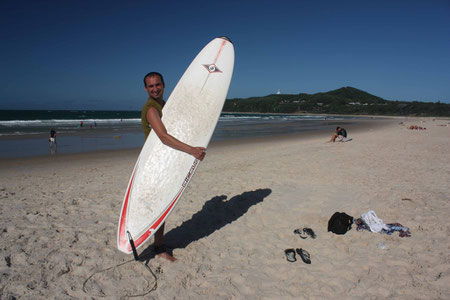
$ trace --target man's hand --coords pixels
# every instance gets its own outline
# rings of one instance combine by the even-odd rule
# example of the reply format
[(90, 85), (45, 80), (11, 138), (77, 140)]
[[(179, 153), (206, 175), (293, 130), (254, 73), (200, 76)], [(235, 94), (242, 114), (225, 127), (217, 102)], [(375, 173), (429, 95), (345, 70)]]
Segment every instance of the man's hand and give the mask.
[(192, 155), (196, 158), (200, 160), (201, 161), (203, 160), (206, 154), (206, 148), (202, 147), (192, 147), (190, 153)]

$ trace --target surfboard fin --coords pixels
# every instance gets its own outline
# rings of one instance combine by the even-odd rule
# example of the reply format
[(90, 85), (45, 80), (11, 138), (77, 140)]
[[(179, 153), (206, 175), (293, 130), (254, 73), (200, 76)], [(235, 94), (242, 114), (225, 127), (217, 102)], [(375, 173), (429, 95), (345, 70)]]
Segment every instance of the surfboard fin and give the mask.
[(127, 233), (130, 245), (131, 245), (132, 250), (135, 260), (137, 261), (139, 260), (139, 256), (138, 256), (136, 248), (134, 244), (134, 242), (131, 235), (129, 231), (127, 231)]

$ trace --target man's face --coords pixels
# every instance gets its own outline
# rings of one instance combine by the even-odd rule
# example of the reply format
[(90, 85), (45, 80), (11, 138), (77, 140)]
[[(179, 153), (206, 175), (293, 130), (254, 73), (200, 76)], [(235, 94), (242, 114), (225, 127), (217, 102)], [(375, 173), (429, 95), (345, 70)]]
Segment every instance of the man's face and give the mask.
[(160, 76), (154, 75), (156, 76), (147, 77), (145, 80), (146, 85), (145, 88), (148, 92), (149, 96), (157, 100), (162, 100), (163, 98), (164, 87), (162, 82)]

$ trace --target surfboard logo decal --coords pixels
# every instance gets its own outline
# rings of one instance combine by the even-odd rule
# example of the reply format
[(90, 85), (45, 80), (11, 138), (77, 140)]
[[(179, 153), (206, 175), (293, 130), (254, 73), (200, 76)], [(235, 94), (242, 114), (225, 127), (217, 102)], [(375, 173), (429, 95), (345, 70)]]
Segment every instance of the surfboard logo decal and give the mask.
[(190, 179), (192, 176), (198, 164), (199, 160), (197, 159), (196, 158), (188, 173), (183, 183), (182, 182), (182, 187), (187, 187), (185, 186), (189, 183)]
[(203, 66), (207, 69), (209, 73), (222, 73), (222, 71), (214, 64), (203, 64)]

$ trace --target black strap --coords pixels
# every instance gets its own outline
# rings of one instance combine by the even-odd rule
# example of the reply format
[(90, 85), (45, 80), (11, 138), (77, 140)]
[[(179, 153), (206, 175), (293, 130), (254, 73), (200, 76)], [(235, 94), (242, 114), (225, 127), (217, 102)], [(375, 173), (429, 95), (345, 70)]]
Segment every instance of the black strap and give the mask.
[(139, 256), (138, 256), (136, 248), (134, 244), (134, 242), (131, 235), (129, 231), (127, 231), (129, 242), (131, 246), (135, 260), (137, 261), (139, 260)]

